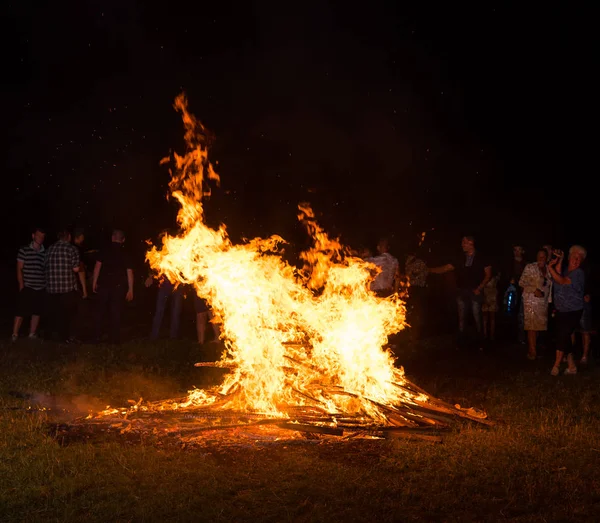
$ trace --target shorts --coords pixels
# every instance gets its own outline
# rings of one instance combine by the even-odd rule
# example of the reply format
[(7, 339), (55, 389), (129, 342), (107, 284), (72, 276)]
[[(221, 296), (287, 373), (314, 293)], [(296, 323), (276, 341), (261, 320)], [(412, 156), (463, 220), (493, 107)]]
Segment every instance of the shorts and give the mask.
[(42, 314), (44, 309), (46, 296), (45, 289), (37, 290), (28, 287), (24, 287), (19, 293), (17, 303), (17, 309), (16, 316), (21, 317), (28, 317), (33, 315), (38, 316)]
[(204, 313), (209, 311), (209, 307), (206, 301), (206, 300), (203, 299), (195, 295), (194, 299), (194, 303), (195, 309), (196, 314)]
[(590, 301), (584, 304), (584, 307), (580, 322), (579, 329), (580, 333), (590, 333), (592, 330), (591, 306)]

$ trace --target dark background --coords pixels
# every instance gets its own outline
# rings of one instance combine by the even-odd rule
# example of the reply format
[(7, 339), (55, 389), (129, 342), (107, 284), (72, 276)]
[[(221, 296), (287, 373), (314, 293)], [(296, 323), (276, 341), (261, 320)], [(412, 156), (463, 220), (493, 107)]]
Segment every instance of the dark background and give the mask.
[(525, 243), (531, 260), (538, 245), (549, 242), (564, 248), (575, 242), (588, 246), (592, 260), (596, 251), (593, 163), (589, 162), (592, 76), (591, 13), (564, 8), (505, 7), (484, 2), (477, 6), (392, 2), (163, 2), (81, 0), (53, 2), (3, 2), (3, 170), (1, 218), (6, 230), (1, 257), (11, 280), (17, 247), (29, 241), (29, 228), (40, 223), (48, 232), (46, 246), (53, 242), (56, 229), (61, 225), (86, 227), (89, 249), (109, 237), (112, 226), (123, 227), (142, 264), (146, 240), (174, 223), (176, 207), (166, 199), (168, 171), (158, 163), (172, 148), (183, 152), (181, 121), (171, 104), (178, 93), (186, 91), (192, 112), (217, 134), (212, 156), (222, 180), (206, 209), (210, 224), (226, 223), (233, 239), (279, 233), (300, 249), (306, 240), (296, 221), (296, 205), (309, 200), (326, 228), (350, 245), (374, 245), (380, 235), (391, 236), (394, 251), (399, 257), (418, 232), (427, 231), (428, 262), (443, 262), (459, 250), (461, 234), (475, 234), (481, 248), (498, 259), (511, 257), (511, 243)]

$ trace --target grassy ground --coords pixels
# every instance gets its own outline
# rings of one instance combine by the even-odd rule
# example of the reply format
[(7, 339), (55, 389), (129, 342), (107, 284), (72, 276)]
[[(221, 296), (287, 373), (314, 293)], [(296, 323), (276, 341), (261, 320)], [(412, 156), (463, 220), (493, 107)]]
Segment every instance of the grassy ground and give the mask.
[(501, 521), (600, 521), (600, 386), (600, 369), (591, 365), (576, 376), (550, 377), (551, 355), (532, 363), (526, 360), (524, 347), (504, 344), (483, 352), (455, 351), (449, 339), (438, 339), (417, 347), (400, 349), (399, 358), (413, 380), (434, 395), (453, 402), (485, 409), (499, 424), (491, 430), (462, 424), (439, 444), (403, 440), (369, 441), (307, 441), (302, 444), (193, 449), (168, 448), (110, 440), (61, 446), (47, 432), (48, 413), (14, 409), (43, 401), (57, 412), (124, 404), (129, 399), (163, 399), (179, 396), (194, 385), (205, 386), (219, 381), (219, 370), (193, 367), (188, 363), (212, 357), (187, 343), (131, 342), (116, 350), (106, 346), (61, 347), (57, 345), (22, 342), (0, 346), (0, 521)]

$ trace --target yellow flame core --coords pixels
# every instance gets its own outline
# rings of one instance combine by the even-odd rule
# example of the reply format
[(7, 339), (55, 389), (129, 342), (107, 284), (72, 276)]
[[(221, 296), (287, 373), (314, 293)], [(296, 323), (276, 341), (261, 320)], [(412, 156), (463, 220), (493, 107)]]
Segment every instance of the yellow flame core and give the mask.
[[(282, 260), (279, 252), (284, 240), (276, 235), (266, 239), (256, 238), (244, 244), (233, 245), (223, 224), (217, 231), (204, 224), (202, 200), (209, 192), (206, 186), (207, 180), (220, 180), (208, 160), (207, 132), (203, 125), (188, 112), (185, 96), (180, 94), (174, 106), (182, 115), (188, 152), (183, 157), (175, 154), (170, 190), (181, 206), (178, 216), (181, 232), (177, 237), (164, 236), (161, 249), (153, 247), (146, 255), (153, 269), (175, 282), (194, 285), (198, 295), (210, 303), (217, 321), (222, 324), (222, 338), (226, 349), (219, 363), (232, 369), (217, 392), (232, 397), (227, 407), (281, 416), (286, 416), (286, 408), (319, 403), (331, 413), (361, 413), (377, 418), (386, 417), (378, 404), (393, 405), (411, 398), (411, 393), (394, 384), (402, 383), (404, 370), (395, 368), (393, 355), (383, 349), (389, 335), (404, 329), (405, 309), (403, 302), (396, 296), (386, 299), (379, 298), (368, 289), (373, 276), (373, 265), (350, 255), (340, 242), (329, 238), (316, 222), (313, 211), (305, 204), (299, 206), (299, 217), (314, 241), (314, 247), (300, 256), (306, 265), (300, 272)], [(209, 405), (216, 399), (201, 389), (190, 390), (187, 401), (176, 406)]]

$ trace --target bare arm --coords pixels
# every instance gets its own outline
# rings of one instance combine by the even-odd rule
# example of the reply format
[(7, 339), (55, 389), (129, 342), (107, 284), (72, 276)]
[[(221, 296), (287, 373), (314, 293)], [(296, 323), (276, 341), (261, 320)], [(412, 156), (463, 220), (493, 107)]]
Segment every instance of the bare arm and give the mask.
[(92, 288), (93, 292), (97, 292), (97, 283), (101, 268), (102, 263), (99, 261), (97, 261), (94, 267), (93, 276), (93, 284)]
[(17, 279), (19, 287), (19, 290), (22, 290), (24, 287), (23, 272), (23, 268), (24, 262), (19, 260), (17, 262)]
[(127, 269), (127, 270), (128, 291), (126, 297), (127, 301), (131, 301), (133, 298), (133, 291), (134, 277), (133, 270), (131, 269)]
[(562, 285), (568, 285), (572, 283), (570, 278), (567, 276), (561, 276), (556, 270), (554, 266), (548, 266), (549, 270), (555, 283)]
[(567, 276), (561, 276), (562, 270), (562, 263), (563, 259), (562, 257), (557, 261), (552, 261), (548, 264), (548, 268), (553, 279), (556, 284), (563, 285), (567, 285), (571, 284), (571, 279)]
[(484, 268), (484, 278), (477, 288), (477, 290), (481, 292), (487, 283), (491, 280), (492, 276), (492, 266), (488, 266)]
[(454, 266), (451, 264), (446, 264), (438, 267), (428, 268), (428, 272), (430, 273), (437, 274), (443, 274), (451, 271), (454, 270)]
[(81, 284), (83, 298), (87, 298), (87, 292), (86, 275), (85, 271), (81, 270), (81, 267), (78, 273), (79, 280)]

